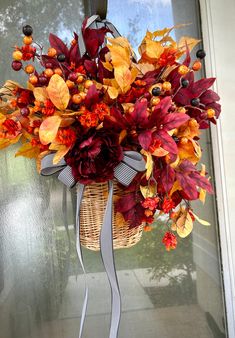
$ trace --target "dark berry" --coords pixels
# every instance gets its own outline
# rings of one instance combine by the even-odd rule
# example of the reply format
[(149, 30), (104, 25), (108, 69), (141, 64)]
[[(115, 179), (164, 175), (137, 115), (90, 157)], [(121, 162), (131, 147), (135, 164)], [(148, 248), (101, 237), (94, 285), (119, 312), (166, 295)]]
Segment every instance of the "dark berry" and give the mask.
[(46, 85), (48, 81), (47, 77), (42, 75), (38, 77), (39, 84), (42, 85)]
[(181, 85), (183, 88), (187, 88), (189, 85), (189, 81), (185, 79), (182, 79), (181, 81)]
[(206, 54), (204, 50), (203, 49), (199, 49), (201, 50), (198, 50), (196, 54), (197, 58), (201, 59), (205, 58)]
[(16, 71), (19, 71), (22, 67), (22, 62), (20, 61), (13, 61), (12, 64), (12, 69)]
[(45, 64), (45, 68), (49, 68), (52, 69), (53, 67), (53, 63), (51, 62), (46, 62)]
[(197, 107), (195, 106), (199, 106), (200, 102), (200, 99), (199, 98), (195, 98), (191, 100), (191, 105)]
[(64, 62), (66, 58), (67, 57), (63, 54), (59, 54), (57, 57), (57, 60), (60, 62)]
[(27, 26), (24, 26), (22, 30), (24, 35), (27, 36), (31, 36), (33, 32), (33, 30), (31, 26), (29, 25), (25, 25)]
[(80, 105), (75, 103), (72, 103), (71, 105), (71, 109), (75, 111), (77, 111), (80, 107)]
[(68, 75), (68, 80), (71, 80), (69, 81), (75, 82), (76, 81), (78, 77), (77, 73), (73, 72)]
[(30, 110), (26, 107), (24, 107), (20, 109), (20, 112), (23, 117), (27, 117), (30, 113)]
[(152, 90), (152, 95), (155, 96), (159, 96), (161, 92), (161, 88), (159, 87), (154, 87)]

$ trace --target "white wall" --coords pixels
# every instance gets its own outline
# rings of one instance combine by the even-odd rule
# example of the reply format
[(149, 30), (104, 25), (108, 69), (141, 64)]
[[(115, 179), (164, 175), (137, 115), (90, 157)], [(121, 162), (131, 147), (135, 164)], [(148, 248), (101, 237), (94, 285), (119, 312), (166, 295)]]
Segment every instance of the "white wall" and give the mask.
[(218, 214), (219, 218), (222, 256), (222, 260), (224, 272), (225, 292), (228, 317), (229, 338), (235, 338), (234, 320), (235, 316), (235, 290), (234, 286), (235, 256), (235, 156), (235, 50), (234, 46), (235, 40), (235, 0), (200, 0), (201, 8), (202, 26), (204, 46), (207, 52), (206, 65), (206, 70), (207, 76), (217, 76), (217, 81), (215, 88), (221, 97), (222, 110), (221, 119), (217, 128), (212, 126), (212, 136), (216, 183), (218, 207)]

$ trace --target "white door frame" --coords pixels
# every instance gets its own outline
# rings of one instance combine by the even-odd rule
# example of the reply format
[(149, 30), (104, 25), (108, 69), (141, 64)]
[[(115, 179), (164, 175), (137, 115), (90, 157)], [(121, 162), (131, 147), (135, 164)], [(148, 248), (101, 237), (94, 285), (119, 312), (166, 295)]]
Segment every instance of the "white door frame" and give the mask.
[[(228, 200), (227, 196), (228, 190), (227, 190), (229, 182), (226, 176), (226, 167), (228, 159), (224, 157), (224, 142), (223, 135), (226, 131), (219, 119), (216, 127), (212, 126), (211, 129), (213, 155), (216, 190), (217, 205), (220, 237), (222, 266), (222, 273), (225, 297), (225, 306), (227, 314), (227, 323), (229, 338), (235, 338), (235, 324), (234, 279), (234, 268), (232, 244), (233, 234), (231, 227), (232, 221), (230, 216)], [(224, 86), (229, 86), (231, 83), (225, 83), (224, 79), (220, 76), (221, 72), (219, 68), (223, 59), (222, 53), (229, 53), (234, 52), (234, 47), (229, 45), (224, 49), (223, 43), (221, 46), (222, 51), (217, 48), (219, 44), (219, 39), (221, 39), (221, 29), (224, 29), (224, 35), (228, 34), (230, 29), (234, 32), (233, 27), (235, 27), (231, 9), (235, 9), (235, 2), (232, 0), (199, 0), (200, 2), (203, 44), (207, 54), (205, 61), (207, 77), (218, 77), (214, 89), (222, 95), (220, 88), (223, 84), (223, 90), (225, 90)], [(222, 98), (222, 111), (221, 120), (225, 114), (232, 114), (227, 105), (223, 104), (223, 96)], [(228, 25), (229, 21), (224, 22), (223, 17), (231, 18), (232, 26)], [(235, 93), (231, 99), (235, 99)], [(218, 24), (220, 18), (222, 22)]]

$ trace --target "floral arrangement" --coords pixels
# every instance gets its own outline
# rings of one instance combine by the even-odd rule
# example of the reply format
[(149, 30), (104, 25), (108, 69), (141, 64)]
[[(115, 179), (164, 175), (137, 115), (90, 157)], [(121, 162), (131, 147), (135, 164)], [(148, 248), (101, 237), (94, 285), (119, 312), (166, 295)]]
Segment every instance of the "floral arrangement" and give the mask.
[[(123, 196), (115, 199), (115, 208), (124, 220), (129, 222), (131, 228), (146, 222), (145, 231), (151, 230), (155, 215), (166, 215), (166, 232), (162, 240), (168, 251), (177, 247), (177, 236), (185, 237), (191, 233), (195, 219), (206, 225), (210, 224), (194, 214), (189, 201), (200, 199), (204, 204), (206, 193), (213, 193), (204, 165), (197, 167), (201, 157), (201, 148), (198, 142), (201, 130), (208, 128), (211, 121), (214, 125), (220, 113), (219, 96), (210, 89), (216, 78), (205, 78), (195, 81), (195, 73), (203, 67), (201, 61), (206, 55), (202, 49), (197, 50), (195, 61), (191, 62), (190, 53), (200, 40), (187, 37), (183, 37), (177, 42), (169, 35), (174, 27), (152, 32), (147, 32), (139, 48), (140, 59), (137, 59), (128, 40), (123, 37), (112, 38), (107, 36), (111, 31), (106, 27), (96, 29), (86, 28), (86, 19), (81, 27), (86, 50), (83, 56), (79, 48), (79, 38), (76, 32), (69, 48), (60, 38), (51, 33), (49, 37), (50, 47), (45, 54), (42, 47), (33, 41), (31, 25), (23, 26), (23, 46), (15, 46), (13, 53), (12, 68), (16, 71), (22, 70), (29, 75), (27, 89), (14, 82), (8, 80), (0, 90), (0, 149), (22, 141), (16, 155), (35, 159), (40, 173), (40, 163), (43, 157), (50, 153), (54, 153), (54, 164), (58, 163), (63, 157), (72, 168), (72, 173), (76, 181), (86, 184), (97, 182), (104, 182), (113, 178), (114, 169), (123, 157), (123, 151), (128, 150), (138, 151), (146, 159), (146, 172), (138, 174), (130, 186), (121, 188), (126, 190)], [(37, 61), (37, 68), (32, 64)]]

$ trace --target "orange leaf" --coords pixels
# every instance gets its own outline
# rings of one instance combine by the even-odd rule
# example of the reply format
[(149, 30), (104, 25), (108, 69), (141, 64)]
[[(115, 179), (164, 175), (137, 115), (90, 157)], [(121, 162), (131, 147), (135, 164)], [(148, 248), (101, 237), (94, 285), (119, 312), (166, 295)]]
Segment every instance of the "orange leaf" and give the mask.
[(46, 118), (42, 123), (39, 129), (39, 137), (42, 144), (45, 145), (50, 143), (54, 140), (56, 136), (60, 125), (62, 120), (60, 116), (52, 116), (47, 118)]
[(22, 156), (32, 159), (33, 158), (37, 158), (38, 154), (39, 156), (40, 151), (38, 147), (34, 147), (30, 144), (32, 143), (24, 143), (20, 149), (19, 148), (15, 156), (15, 157)]
[(56, 150), (57, 152), (56, 151), (55, 155), (53, 159), (53, 164), (56, 164), (60, 162), (60, 161), (66, 154), (70, 149), (72, 147), (70, 147), (56, 143), (52, 143), (49, 148), (51, 150)]
[(15, 138), (11, 139), (0, 139), (0, 150), (5, 148), (9, 146), (18, 142), (21, 136), (21, 134), (19, 135)]
[(51, 78), (48, 85), (47, 90), (48, 95), (50, 99), (56, 107), (60, 110), (64, 110), (67, 108), (70, 98), (69, 90), (65, 82), (62, 77), (57, 74), (54, 74)]
[(159, 147), (151, 154), (154, 156), (161, 157), (166, 156), (169, 152), (162, 148), (163, 147)]
[(176, 223), (177, 229), (177, 233), (181, 238), (185, 238), (186, 237), (192, 232), (193, 228), (193, 222), (190, 214), (186, 209), (185, 212), (183, 212), (181, 216), (177, 219)]

